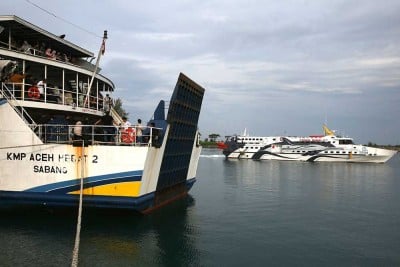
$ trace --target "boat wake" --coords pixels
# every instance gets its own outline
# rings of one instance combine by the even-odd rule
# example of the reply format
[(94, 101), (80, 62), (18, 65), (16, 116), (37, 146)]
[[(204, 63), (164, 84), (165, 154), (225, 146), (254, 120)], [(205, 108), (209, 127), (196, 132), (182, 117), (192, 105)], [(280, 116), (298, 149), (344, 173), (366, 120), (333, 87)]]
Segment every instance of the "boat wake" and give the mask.
[(213, 155), (200, 155), (201, 158), (223, 158), (226, 156), (222, 155), (217, 154)]

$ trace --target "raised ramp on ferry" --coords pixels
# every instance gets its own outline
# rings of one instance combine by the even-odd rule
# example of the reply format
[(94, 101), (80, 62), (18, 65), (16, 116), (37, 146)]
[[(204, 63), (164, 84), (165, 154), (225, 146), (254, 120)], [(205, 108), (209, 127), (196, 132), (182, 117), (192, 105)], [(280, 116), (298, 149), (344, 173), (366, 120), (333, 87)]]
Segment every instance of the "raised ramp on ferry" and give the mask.
[(190, 162), (194, 145), (196, 145), (198, 136), (197, 135), (198, 121), (204, 93), (204, 89), (186, 76), (180, 73), (175, 89), (170, 101), (167, 118), (167, 122), (170, 127), (166, 142), (165, 152), (163, 157), (158, 181), (156, 191), (154, 206), (157, 206), (172, 198), (178, 197), (187, 193), (188, 190), (186, 182), (188, 178), (195, 178), (193, 177), (188, 177)]

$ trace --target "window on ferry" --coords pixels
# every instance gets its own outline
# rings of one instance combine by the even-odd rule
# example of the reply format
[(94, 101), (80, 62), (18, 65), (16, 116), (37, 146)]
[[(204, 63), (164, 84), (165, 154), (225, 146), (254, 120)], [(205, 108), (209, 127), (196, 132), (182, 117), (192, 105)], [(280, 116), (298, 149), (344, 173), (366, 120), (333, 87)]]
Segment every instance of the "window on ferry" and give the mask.
[(273, 138), (273, 141), (276, 141), (276, 138)]
[(353, 144), (352, 140), (348, 139), (344, 139), (346, 140), (339, 140), (339, 144)]
[(341, 152), (339, 151), (335, 152), (339, 154)]

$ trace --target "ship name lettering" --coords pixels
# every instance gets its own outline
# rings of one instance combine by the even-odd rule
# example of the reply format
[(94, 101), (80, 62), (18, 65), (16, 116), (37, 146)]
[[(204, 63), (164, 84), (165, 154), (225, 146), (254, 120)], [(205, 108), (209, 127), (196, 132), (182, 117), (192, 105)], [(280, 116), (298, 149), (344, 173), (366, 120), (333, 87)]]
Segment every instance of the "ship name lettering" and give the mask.
[(61, 174), (65, 174), (68, 172), (66, 167), (54, 166), (44, 165), (46, 166), (41, 166), (35, 165), (33, 169), (35, 173), (48, 173)]
[(31, 154), (30, 159), (30, 161), (43, 161), (45, 162), (54, 161), (54, 156), (53, 154), (41, 153), (37, 153), (35, 154)]
[(26, 153), (21, 153), (7, 152), (7, 160), (24, 160), (22, 159), (26, 158)]
[(87, 155), (79, 156), (77, 156), (73, 154), (61, 154), (59, 155), (58, 156), (58, 161), (61, 162), (75, 162), (80, 161), (82, 157), (83, 157), (86, 162)]

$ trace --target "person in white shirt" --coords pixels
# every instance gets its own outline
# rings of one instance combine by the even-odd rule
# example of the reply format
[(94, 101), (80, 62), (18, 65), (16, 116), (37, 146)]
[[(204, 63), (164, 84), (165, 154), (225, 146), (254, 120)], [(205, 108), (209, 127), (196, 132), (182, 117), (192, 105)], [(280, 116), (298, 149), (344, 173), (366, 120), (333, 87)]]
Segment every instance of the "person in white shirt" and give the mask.
[(129, 129), (127, 128), (131, 127), (131, 123), (126, 119), (128, 118), (124, 116), (122, 119), (123, 119), (123, 124), (122, 126), (124, 130)]
[(40, 94), (40, 97), (42, 100), (45, 92), (45, 87), (47, 82), (46, 79), (42, 79), (44, 80), (40, 80), (36, 85), (38, 89)]
[(82, 123), (81, 121), (77, 121), (73, 129), (73, 140), (82, 140)]

